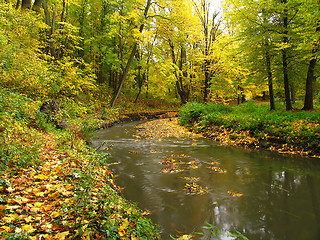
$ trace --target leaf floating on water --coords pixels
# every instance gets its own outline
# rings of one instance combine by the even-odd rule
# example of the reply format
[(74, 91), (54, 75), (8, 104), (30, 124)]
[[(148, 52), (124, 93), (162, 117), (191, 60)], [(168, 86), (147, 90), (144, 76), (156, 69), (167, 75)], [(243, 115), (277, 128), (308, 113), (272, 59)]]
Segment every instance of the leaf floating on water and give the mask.
[(186, 183), (184, 187), (184, 191), (189, 194), (199, 194), (199, 195), (208, 193), (208, 189), (206, 188), (201, 187), (201, 186), (194, 182), (189, 182), (191, 183)]
[(234, 191), (230, 190), (229, 189), (228, 194), (231, 195), (233, 197), (243, 197), (243, 194), (239, 193), (235, 193)]
[(220, 163), (215, 161), (213, 162), (212, 162), (209, 164), (215, 165), (219, 165)]
[(227, 171), (220, 168), (219, 167), (209, 166), (210, 167), (206, 167), (209, 169), (219, 173), (226, 173)]
[(162, 152), (154, 150), (153, 150), (149, 152), (153, 154), (160, 153)]
[(180, 178), (189, 182), (197, 182), (201, 179), (198, 177), (180, 177)]
[(168, 168), (163, 168), (161, 172), (164, 173), (176, 173), (183, 172), (184, 170), (177, 167), (179, 166), (175, 165), (174, 166), (166, 167)]
[(177, 164), (176, 160), (172, 158), (169, 158), (165, 160), (159, 162), (159, 164), (164, 165), (176, 165)]
[(200, 163), (199, 162), (198, 160), (194, 160), (192, 161), (184, 163), (190, 166), (190, 168), (197, 169), (198, 169), (198, 166), (196, 166)]

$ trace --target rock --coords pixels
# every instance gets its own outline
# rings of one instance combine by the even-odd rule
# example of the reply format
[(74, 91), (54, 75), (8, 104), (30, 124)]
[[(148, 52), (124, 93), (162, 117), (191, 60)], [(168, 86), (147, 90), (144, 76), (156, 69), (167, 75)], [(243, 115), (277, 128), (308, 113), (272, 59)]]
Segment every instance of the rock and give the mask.
[(53, 122), (56, 126), (57, 129), (63, 129), (67, 128), (67, 121), (63, 119), (61, 119), (60, 108), (57, 102), (53, 100), (50, 100), (43, 103), (40, 108), (40, 112), (44, 113), (44, 114), (46, 117), (48, 122)]
[(51, 115), (55, 115), (60, 111), (60, 107), (59, 107), (58, 103), (53, 100), (49, 100), (49, 101), (43, 103), (41, 107), (40, 108), (40, 112), (44, 113), (47, 117), (50, 117)]
[(67, 128), (67, 121), (65, 120), (61, 120), (61, 122), (57, 124), (56, 125), (57, 128), (59, 129), (63, 129)]

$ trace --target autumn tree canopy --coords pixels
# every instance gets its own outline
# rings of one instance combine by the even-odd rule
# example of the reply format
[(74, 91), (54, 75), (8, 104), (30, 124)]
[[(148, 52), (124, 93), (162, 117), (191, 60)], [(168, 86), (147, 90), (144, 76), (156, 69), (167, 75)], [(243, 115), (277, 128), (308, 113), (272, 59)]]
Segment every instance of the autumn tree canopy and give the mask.
[(35, 98), (71, 99), (77, 101), (89, 101), (100, 99), (114, 106), (124, 97), (133, 101), (148, 100), (185, 103), (190, 101), (207, 102), (242, 102), (247, 99), (262, 98), (270, 103), (270, 109), (276, 109), (276, 100), (285, 101), (287, 110), (291, 109), (296, 100), (304, 101), (304, 110), (313, 109), (313, 101), (319, 91), (317, 77), (320, 70), (316, 60), (319, 56), (319, 2), (314, 0), (257, 0), (225, 0), (221, 9), (214, 0), (116, 0), (112, 1), (100, 0), (80, 0), (64, 1), (37, 0), (33, 2), (28, 0), (11, 0), (1, 4), (0, 38), (1, 84), (7, 88), (11, 88)]

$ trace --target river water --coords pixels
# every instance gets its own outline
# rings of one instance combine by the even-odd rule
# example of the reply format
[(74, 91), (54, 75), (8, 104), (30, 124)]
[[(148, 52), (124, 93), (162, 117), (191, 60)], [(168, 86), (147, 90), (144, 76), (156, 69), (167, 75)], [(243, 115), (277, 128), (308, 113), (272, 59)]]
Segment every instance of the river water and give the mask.
[[(123, 188), (123, 195), (131, 201), (136, 202), (139, 207), (151, 211), (150, 217), (154, 223), (159, 225), (163, 239), (171, 239), (170, 235), (191, 234), (202, 231), (206, 234), (202, 239), (214, 239), (210, 233), (204, 231), (203, 227), (209, 223), (219, 228), (223, 234), (219, 235), (220, 239), (233, 239), (226, 231), (234, 232), (239, 231), (250, 239), (316, 240), (320, 238), (320, 168), (319, 159), (311, 159), (294, 156), (283, 155), (267, 151), (246, 149), (227, 146), (205, 139), (189, 139), (165, 138), (160, 140), (156, 139), (136, 139), (137, 129), (133, 127), (140, 122), (134, 122), (99, 131), (92, 140), (92, 145), (107, 153), (111, 153), (110, 163), (116, 163), (110, 167), (116, 175), (116, 184)], [(198, 178), (195, 184), (205, 192), (196, 191), (192, 193), (186, 189), (186, 184), (191, 184), (190, 177)], [(175, 161), (176, 165), (164, 165), (158, 163), (167, 159)], [(162, 169), (168, 169), (173, 171), (167, 171)]]

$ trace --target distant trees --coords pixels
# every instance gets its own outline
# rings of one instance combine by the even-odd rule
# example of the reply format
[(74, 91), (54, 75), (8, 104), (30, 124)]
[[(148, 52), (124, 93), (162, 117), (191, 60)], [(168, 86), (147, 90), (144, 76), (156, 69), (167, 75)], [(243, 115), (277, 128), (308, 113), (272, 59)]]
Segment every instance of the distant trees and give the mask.
[[(77, 82), (73, 77), (81, 75), (80, 79), (90, 79), (88, 86), (93, 82), (112, 106), (116, 105), (117, 99), (123, 95), (133, 98), (133, 102), (143, 98), (155, 98), (168, 101), (178, 101), (183, 104), (189, 101), (200, 101), (205, 102), (216, 101), (223, 102), (243, 100), (268, 92), (271, 110), (276, 109), (276, 99), (282, 99), (286, 104), (286, 110), (292, 109), (296, 96), (304, 101), (304, 110), (313, 110), (313, 99), (318, 90), (317, 83), (319, 68), (316, 63), (319, 56), (320, 27), (320, 12), (319, 2), (314, 0), (226, 0), (223, 13), (223, 17), (212, 9), (214, 3), (209, 0), (116, 0), (112, 1), (102, 0), (78, 0), (53, 2), (45, 0), (12, 0), (13, 8), (22, 9), (21, 13), (33, 13), (37, 18), (39, 28), (37, 40), (42, 59), (48, 62), (50, 69), (57, 71), (59, 66), (75, 71), (59, 71), (59, 76), (69, 77), (68, 84), (57, 82), (52, 89), (55, 94), (65, 92), (76, 94), (71, 89), (72, 82)], [(60, 89), (66, 85), (71, 88), (66, 92)], [(75, 92), (85, 92), (79, 89)]]
[[(272, 0), (262, 1), (226, 1), (228, 23), (233, 27), (235, 40), (240, 41), (240, 45), (248, 58), (252, 56), (256, 55), (255, 61), (251, 65), (253, 71), (261, 71), (262, 67), (257, 61), (264, 58), (265, 66), (265, 77), (268, 81), (270, 100), (270, 108), (275, 109), (273, 85), (273, 77), (278, 83), (282, 76), (284, 97), (287, 110), (291, 110), (295, 97), (295, 85), (300, 87), (299, 92), (301, 92), (303, 75), (307, 76), (305, 95), (305, 103), (304, 110), (308, 110), (312, 109), (314, 82), (314, 75), (316, 59), (315, 54), (317, 48), (315, 42), (311, 43), (306, 43), (306, 39), (312, 38), (319, 39), (318, 34), (319, 29), (315, 21), (311, 23), (311, 14), (318, 15), (320, 9), (315, 7), (315, 1), (311, 1), (315, 10), (306, 9), (305, 3), (299, 0), (286, 0), (276, 1)], [(302, 32), (313, 27), (313, 33), (309, 31)], [(306, 49), (312, 52), (308, 54), (306, 59)], [(305, 66), (308, 64), (309, 66), (308, 71)], [(254, 51), (248, 50), (254, 47)], [(281, 92), (281, 88), (276, 91)], [(260, 51), (261, 55), (257, 55)]]

